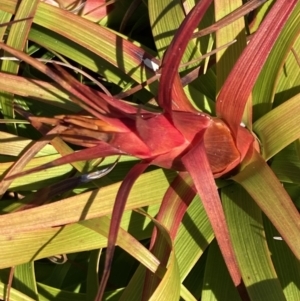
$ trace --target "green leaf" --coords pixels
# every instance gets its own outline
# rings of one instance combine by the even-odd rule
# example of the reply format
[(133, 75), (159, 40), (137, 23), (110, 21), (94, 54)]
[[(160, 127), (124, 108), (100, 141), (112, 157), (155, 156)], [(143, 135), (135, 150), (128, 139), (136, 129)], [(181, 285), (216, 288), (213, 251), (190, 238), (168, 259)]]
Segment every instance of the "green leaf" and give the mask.
[(296, 150), (295, 143), (292, 143), (292, 144), (285, 148), (274, 157), (271, 162), (271, 167), (274, 172), (280, 181), (286, 183), (293, 183), (299, 185), (300, 185), (300, 176), (299, 178), (300, 162), (299, 157)]
[(179, 300), (180, 294), (180, 277), (178, 265), (177, 260), (174, 249), (171, 252), (167, 269), (167, 271), (164, 276), (158, 287), (149, 300), (150, 301), (164, 301), (170, 298), (170, 300)]
[(250, 24), (249, 25), (249, 30), (251, 34), (255, 33), (259, 27), (263, 19), (266, 15), (276, 0), (270, 0), (272, 1), (267, 1), (255, 11), (254, 10), (255, 18), (252, 19)]
[[(4, 11), (0, 10), (0, 34), (1, 40), (2, 40), (5, 33), (6, 33), (7, 27), (8, 26), (3, 26), (2, 24), (10, 21), (11, 19), (11, 15), (13, 15)], [(2, 10), (2, 7), (1, 8)]]
[(236, 289), (231, 279), (219, 248), (215, 240), (210, 244), (209, 248), (207, 260), (205, 266), (205, 271), (202, 290), (201, 301), (217, 301), (222, 300), (241, 301)]
[(196, 196), (190, 205), (183, 219), (177, 235), (175, 241), (175, 249), (178, 260), (181, 278), (182, 283), (187, 276), (198, 260), (202, 255), (204, 251), (214, 238), (214, 234), (206, 212), (199, 196)]
[(144, 281), (146, 269), (143, 265), (140, 265), (135, 272), (133, 276), (128, 284), (124, 290), (119, 301), (125, 301), (129, 300), (136, 301), (140, 301), (142, 298), (142, 294)]
[[(217, 115), (229, 124), (235, 134), (240, 125), (246, 104), (253, 89), (255, 83), (268, 57), (271, 50), (285, 25), (289, 19), (299, 3), (297, 0), (288, 1), (282, 0), (278, 0), (274, 5), (264, 20), (262, 24), (251, 41), (247, 46), (240, 57), (227, 78), (219, 94), (216, 106)], [(252, 64), (248, 64), (250, 60)], [(248, 65), (248, 69), (244, 67)]]
[[(63, 290), (56, 288), (40, 283), (38, 283), (39, 297), (39, 301), (54, 301), (52, 300), (61, 301), (71, 300), (76, 301), (80, 301), (84, 300), (85, 296), (85, 294), (79, 293), (75, 293), (64, 290)], [(23, 301), (28, 301), (26, 300), (25, 300)]]
[[(153, 0), (148, 2), (149, 15), (151, 26), (152, 32), (159, 55), (162, 59), (162, 57), (167, 48), (170, 44), (177, 30), (183, 22), (185, 15), (182, 4), (180, 0), (165, 0), (157, 1)], [(182, 62), (184, 63), (201, 56), (199, 49), (196, 45), (195, 41), (191, 41), (188, 45), (184, 53)]]
[[(150, 300), (154, 301), (159, 300), (163, 301), (170, 297), (173, 300), (179, 300), (180, 292), (183, 291), (184, 295), (188, 295), (189, 292), (180, 284), (180, 275), (177, 260), (175, 253), (174, 246), (172, 239), (172, 235), (166, 227), (155, 219), (148, 215), (154, 223), (157, 229), (166, 242), (169, 246), (170, 251), (169, 258), (167, 261), (168, 263), (166, 267), (166, 271), (163, 276), (158, 286), (149, 299), (147, 295), (143, 290), (143, 300)], [(158, 270), (154, 272), (156, 276), (162, 276), (161, 269), (156, 269)], [(163, 266), (164, 267), (165, 263), (164, 261), (160, 261), (159, 267)], [(149, 285), (146, 281), (145, 286)], [(144, 279), (147, 281), (147, 278)]]
[[(70, 12), (41, 2), (38, 7), (34, 20), (34, 23), (61, 35), (94, 53), (98, 56), (98, 70), (103, 59), (120, 70), (124, 73), (130, 75), (131, 78), (140, 83), (155, 75), (155, 72), (144, 64), (144, 58), (146, 57), (150, 59), (155, 63), (159, 65), (159, 61), (153, 57), (149, 50), (137, 43), (130, 42), (126, 37), (103, 26), (100, 26)], [(4, 0), (7, 4), (6, 11), (14, 13), (17, 4), (17, 0)], [(149, 88), (156, 90), (157, 85), (153, 84)], [(121, 49), (118, 45), (122, 45)], [(43, 44), (42, 40), (41, 45)]]
[[(162, 270), (159, 266), (159, 262), (154, 255), (150, 253), (150, 251), (146, 249), (143, 245), (122, 228), (119, 228), (119, 233), (117, 239), (115, 243), (153, 272), (160, 270), (160, 275), (162, 275)], [(95, 231), (108, 238), (109, 238), (109, 232), (111, 220), (106, 216), (99, 218), (85, 221), (83, 225)]]
[(276, 92), (274, 100), (274, 106), (276, 106), (291, 98), (300, 92), (300, 69), (299, 65), (300, 65), (299, 59), (300, 47), (300, 36), (298, 36), (291, 49), (284, 61), (283, 65), (279, 72), (277, 79)]
[[(216, 48), (220, 47), (236, 39), (236, 43), (223, 50), (218, 51), (216, 54), (216, 58), (217, 64), (216, 63), (217, 85), (217, 93), (219, 92), (225, 81), (234, 64), (239, 56), (246, 45), (246, 40), (245, 25), (244, 18), (241, 18), (216, 31)], [(215, 10), (215, 17), (216, 21), (221, 19), (239, 7), (243, 4), (242, 0), (238, 0), (230, 1), (230, 3), (227, 3), (221, 0), (214, 0)]]
[(268, 217), (284, 239), (297, 258), (300, 259), (300, 238), (299, 233), (300, 229), (299, 218), (299, 214), (289, 196), (270, 168), (261, 156), (256, 152), (254, 152), (252, 160), (245, 168), (236, 175), (232, 177), (235, 181), (242, 185), (256, 202), (260, 208)]
[(271, 260), (270, 254), (267, 245), (264, 231), (261, 211), (245, 190), (236, 184), (222, 188), (222, 200), (231, 238), (245, 285), (249, 294), (251, 300), (255, 301), (259, 300), (274, 301), (272, 300), (285, 301), (284, 295)]
[(122, 87), (127, 87), (132, 85), (136, 82), (129, 77), (123, 72), (93, 52), (87, 49), (83, 46), (62, 36), (59, 34), (41, 26), (34, 24), (29, 34), (29, 39), (34, 42), (44, 47), (62, 55), (72, 60), (94, 72), (96, 72), (105, 77), (108, 81), (116, 84)]
[[(286, 72), (283, 65), (300, 31), (300, 4), (298, 0), (297, 3), (292, 13), (287, 20), (287, 21), (276, 41), (270, 54), (269, 54), (264, 66), (258, 78), (253, 90), (253, 113), (254, 121), (261, 117), (272, 109), (274, 98), (274, 94), (276, 90), (276, 86), (279, 76), (282, 72), (286, 74)], [(294, 62), (293, 72), (299, 72), (299, 66)], [(285, 10), (287, 2), (283, 0), (283, 10)], [(279, 1), (275, 1), (274, 5)], [(291, 80), (295, 80), (293, 77)]]
[(93, 300), (95, 299), (99, 285), (98, 272), (99, 274), (99, 267), (98, 269), (99, 264), (100, 256), (102, 252), (102, 249), (98, 249), (96, 250), (92, 250), (90, 253), (88, 267), (87, 280), (86, 297), (86, 301)]
[[(21, 22), (18, 22), (12, 25), (7, 38), (6, 43), (11, 46), (17, 49), (22, 50), (24, 48), (33, 19), (39, 0), (25, 0), (21, 2), (15, 15), (15, 20), (26, 18), (30, 18)], [(3, 93), (3, 91), (0, 95), (0, 100), (2, 108), (2, 112), (5, 118), (13, 118), (14, 114), (12, 105), (12, 101), (13, 95), (8, 93)], [(1, 67), (1, 71), (7, 72), (13, 74), (18, 72), (19, 67), (19, 63), (12, 61), (3, 61)], [(12, 131), (15, 127), (10, 126)]]
[(29, 297), (30, 297), (35, 300), (38, 300), (38, 295), (36, 282), (34, 268), (34, 263), (32, 262), (28, 262), (30, 263), (25, 263), (21, 265), (16, 266), (14, 272), (14, 278), (13, 282), (16, 289)]
[[(18, 190), (31, 190), (38, 189), (45, 186), (55, 182), (67, 175), (72, 171), (72, 167), (69, 165), (63, 165), (65, 166), (56, 167), (46, 172), (44, 171), (36, 173), (36, 174), (18, 178), (12, 182), (9, 186), (9, 190), (15, 191)], [(28, 169), (36, 167), (46, 162), (50, 162), (55, 159), (60, 158), (60, 155), (49, 155), (47, 156), (41, 156), (37, 158), (32, 159), (27, 165), (25, 169)], [(0, 163), (0, 173), (3, 174), (12, 166), (13, 162), (9, 162), (5, 163)], [(2, 188), (6, 184), (3, 180), (0, 186)]]
[(287, 301), (298, 301), (300, 298), (300, 292), (299, 288), (300, 284), (300, 265), (299, 261), (292, 253), (284, 241), (277, 239), (279, 238), (278, 233), (267, 218), (264, 218), (264, 223), (268, 245), (272, 256), (272, 260), (275, 268), (285, 296)]
[[(164, 196), (159, 212), (156, 218), (157, 221), (163, 225), (170, 232), (169, 234), (173, 244), (176, 235), (183, 216), (196, 193), (192, 186), (192, 182), (190, 177), (186, 172), (181, 172), (170, 185)], [(170, 244), (165, 238), (163, 234), (155, 229), (153, 232), (150, 244), (150, 251), (159, 259), (161, 266), (166, 266), (171, 252), (172, 252)], [(147, 272), (145, 280), (143, 295), (144, 299), (151, 296), (153, 292), (159, 283), (159, 279)]]
[[(32, 140), (5, 132), (0, 131), (0, 154), (4, 155), (15, 156), (19, 156), (24, 149), (32, 142)], [(57, 154), (57, 152), (53, 146), (51, 145), (47, 145), (35, 156), (44, 156)], [(3, 172), (3, 170), (1, 170), (1, 175)]]
[[(33, 299), (29, 297), (24, 294), (13, 288), (11, 288), (10, 291), (10, 301), (36, 301), (36, 299)], [(0, 282), (0, 298), (4, 300), (7, 296), (7, 284)]]
[(0, 89), (3, 91), (16, 94), (22, 96), (30, 98), (38, 99), (40, 101), (54, 105), (61, 108), (66, 109), (72, 112), (79, 112), (79, 107), (70, 100), (67, 93), (65, 93), (61, 88), (60, 90), (58, 85), (38, 80), (26, 78), (5, 73), (0, 73)]
[(253, 128), (254, 132), (258, 135), (261, 143), (261, 149), (262, 155), (265, 160), (269, 160), (271, 158), (277, 153), (288, 145), (293, 142), (300, 137), (300, 109), (299, 104), (300, 98), (300, 94), (296, 95), (296, 96), (277, 107), (266, 114), (254, 123)]
[[(107, 246), (107, 240), (103, 237), (88, 229), (81, 224), (67, 225), (68, 224), (101, 216), (111, 214), (117, 190), (121, 183), (116, 183), (105, 187), (78, 195), (50, 204), (24, 211), (10, 214), (0, 215), (0, 225), (1, 229), (0, 238), (0, 244), (2, 245), (0, 257), (0, 268), (8, 267), (23, 263), (35, 259), (48, 257), (53, 255), (99, 248)], [(174, 178), (174, 172), (164, 172), (160, 169), (155, 171), (149, 172), (144, 174), (138, 179), (131, 192), (125, 210), (129, 210), (146, 206), (148, 206), (152, 216), (157, 213), (158, 207), (169, 184)], [(151, 229), (147, 228), (148, 222), (144, 225), (143, 218), (136, 221), (136, 229), (134, 226), (134, 220), (129, 224), (131, 217), (130, 212), (125, 213), (121, 226), (127, 229), (131, 224), (130, 229), (134, 230), (133, 235), (137, 235), (141, 239), (150, 236)], [(149, 181), (154, 184), (150, 188)], [(138, 218), (135, 214), (133, 219)]]

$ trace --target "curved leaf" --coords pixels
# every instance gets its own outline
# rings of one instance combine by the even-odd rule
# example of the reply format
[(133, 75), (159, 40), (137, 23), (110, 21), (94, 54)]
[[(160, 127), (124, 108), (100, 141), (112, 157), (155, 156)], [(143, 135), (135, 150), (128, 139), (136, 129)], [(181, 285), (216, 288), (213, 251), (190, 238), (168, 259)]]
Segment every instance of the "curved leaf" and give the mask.
[[(25, 0), (21, 2), (15, 15), (15, 18), (18, 19), (29, 18), (26, 20), (13, 24), (9, 32), (6, 43), (12, 47), (22, 51), (27, 41), (29, 31), (32, 24), (33, 20), (39, 1), (37, 0)], [(12, 103), (13, 98), (12, 94), (2, 92), (1, 95), (0, 100), (3, 114), (5, 118), (14, 118), (14, 113)], [(9, 61), (3, 61), (1, 65), (1, 71), (2, 71), (14, 74), (18, 72), (19, 66), (19, 62)]]
[[(228, 43), (234, 40), (237, 42), (223, 50), (217, 51), (216, 56), (217, 92), (221, 89), (227, 77), (235, 62), (240, 55), (242, 51), (246, 45), (246, 40), (245, 25), (244, 18), (240, 18), (234, 22), (227, 25), (220, 29), (216, 31), (216, 47), (219, 47)], [(241, 6), (243, 4), (242, 0), (238, 0), (230, 1), (230, 3), (227, 3), (221, 0), (214, 0), (215, 13), (215, 17), (216, 21), (217, 21), (224, 17), (234, 10)]]
[(296, 96), (277, 107), (266, 114), (254, 123), (253, 129), (258, 136), (261, 144), (262, 155), (265, 160), (269, 160), (271, 158), (281, 150), (291, 143), (300, 138), (300, 107), (299, 109), (300, 94), (296, 95)]
[[(137, 45), (127, 40), (122, 36), (105, 27), (93, 23), (83, 18), (65, 10), (40, 2), (34, 19), (34, 23), (51, 30), (73, 41), (96, 54), (111, 64), (117, 67), (125, 73), (130, 75), (136, 82), (141, 82), (156, 75), (152, 68), (147, 66), (144, 62), (146, 59), (151, 60), (159, 66), (159, 61), (153, 57), (150, 53)], [(5, 0), (5, 5), (2, 9), (11, 13), (14, 13), (18, 2), (15, 0)]]
[(137, 179), (146, 169), (150, 164), (142, 162), (134, 166), (129, 172), (125, 178), (122, 182), (118, 191), (115, 202), (113, 207), (112, 216), (109, 232), (108, 239), (108, 243), (107, 247), (103, 273), (97, 295), (95, 301), (101, 301), (104, 293), (105, 289), (110, 273), (111, 266), (117, 238), (123, 212), (131, 189)]
[[(288, 83), (289, 87), (284, 90), (292, 89), (294, 93), (297, 85), (297, 71), (299, 73), (299, 64), (296, 68), (295, 62), (295, 58), (291, 51), (296, 38), (299, 38), (300, 26), (300, 2), (296, 6), (283, 29), (282, 30), (278, 39), (269, 55), (253, 89), (253, 114), (254, 120), (256, 120), (263, 116), (272, 109), (274, 100), (274, 94), (276, 91), (281, 72)], [(292, 67), (292, 72), (287, 72), (289, 71), (286, 67), (285, 63), (288, 55), (292, 55), (293, 66)], [(279, 100), (283, 95), (275, 97)], [(294, 80), (296, 84), (291, 85)], [(287, 79), (287, 74), (290, 77)], [(291, 97), (295, 95), (292, 93)], [(299, 75), (298, 76), (298, 83), (299, 81)], [(283, 48), (282, 45), (286, 45)]]
[(299, 288), (300, 284), (300, 263), (283, 240), (278, 240), (278, 233), (267, 218), (264, 218), (264, 223), (268, 245), (271, 253), (272, 253), (272, 260), (275, 268), (285, 296), (288, 301), (295, 301), (299, 300), (300, 296), (300, 292)]
[(244, 283), (252, 301), (261, 300), (271, 301), (276, 300), (286, 301), (283, 292), (271, 260), (271, 256), (267, 246), (263, 225), (262, 214), (259, 208), (247, 193), (247, 192), (236, 184), (223, 188), (221, 196), (230, 234), (240, 268)]
[[(227, 78), (218, 96), (216, 107), (217, 116), (225, 120), (235, 134), (241, 122), (245, 107), (247, 101), (255, 83), (265, 62), (281, 31), (298, 2), (297, 0), (286, 1), (284, 0), (277, 0), (269, 13), (264, 20), (257, 32), (243, 52)], [(247, 63), (251, 60), (251, 64)], [(244, 69), (246, 65), (248, 68)]]
[(174, 250), (171, 251), (171, 252), (168, 266), (167, 271), (159, 285), (149, 300), (150, 301), (165, 301), (168, 297), (172, 300), (179, 300), (180, 294), (180, 277), (178, 265)]
[[(171, 184), (164, 197), (158, 214), (156, 220), (164, 225), (169, 231), (172, 244), (167, 243), (161, 233), (154, 229), (150, 244), (150, 249), (155, 256), (159, 259), (162, 265), (166, 266), (170, 256), (175, 256), (169, 253), (175, 252), (169, 249), (173, 244), (182, 219), (189, 205), (196, 193), (191, 184), (191, 180), (188, 174), (181, 172)], [(146, 274), (143, 295), (144, 300), (148, 300), (155, 288), (160, 285), (159, 279), (148, 272)]]
[[(210, 0), (205, 0), (197, 3), (195, 7), (191, 11), (185, 19), (178, 30), (171, 44), (165, 54), (162, 64), (162, 71), (159, 86), (158, 102), (161, 107), (171, 116), (172, 98), (172, 93), (174, 82), (178, 72), (178, 68), (183, 54), (195, 28), (199, 23), (212, 1)], [(183, 88), (179, 87), (181, 89)]]
[(285, 190), (272, 171), (264, 160), (261, 155), (254, 151), (252, 161), (243, 170), (236, 175), (232, 177), (233, 179), (244, 187), (261, 209), (268, 217), (284, 239), (297, 258), (300, 259), (300, 238), (299, 233), (300, 229), (299, 218), (299, 213)]

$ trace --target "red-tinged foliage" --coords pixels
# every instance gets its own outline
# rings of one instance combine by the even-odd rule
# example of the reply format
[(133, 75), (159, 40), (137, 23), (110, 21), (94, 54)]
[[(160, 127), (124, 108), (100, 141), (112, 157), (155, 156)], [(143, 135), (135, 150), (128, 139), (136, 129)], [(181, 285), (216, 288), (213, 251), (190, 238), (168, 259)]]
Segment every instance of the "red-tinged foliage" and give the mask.
[[(177, 232), (181, 223), (183, 217), (188, 207), (194, 198), (197, 192), (191, 180), (190, 175), (186, 172), (180, 172), (178, 175), (170, 185), (163, 198), (160, 209), (156, 217), (156, 220), (166, 227), (169, 231), (171, 239), (175, 240)], [(166, 241), (164, 235), (162, 234), (154, 228), (149, 248), (154, 255), (160, 260), (161, 265), (167, 266), (170, 253), (170, 246)], [(145, 277), (142, 300), (148, 300), (154, 289), (158, 286), (160, 279), (148, 271), (147, 272)], [(150, 287), (149, 283), (153, 284)]]
[[(241, 154), (236, 147), (232, 136), (227, 126), (220, 120), (214, 119), (214, 121), (210, 127), (208, 127), (205, 133), (203, 143), (204, 141), (204, 148), (213, 174), (216, 178), (221, 176), (234, 169), (241, 161)], [(249, 144), (245, 144), (242, 151), (247, 151), (253, 141), (252, 135), (246, 136), (249, 137)]]
[[(228, 123), (235, 135), (240, 125), (246, 103), (263, 66), (267, 59), (270, 51), (274, 45), (283, 27), (298, 1), (296, 0), (292, 0), (290, 1), (276, 1), (256, 33), (236, 63), (223, 86), (217, 98), (216, 109), (217, 115)], [(249, 64), (249, 59), (252, 63)]]
[(57, 1), (53, 0), (42, 0), (46, 3), (54, 6), (58, 6), (66, 10), (68, 10), (74, 13), (74, 14), (81, 13), (82, 17), (83, 17), (90, 20), (94, 22), (98, 22), (102, 19), (108, 15), (108, 14), (114, 7), (113, 0), (109, 5), (106, 0), (88, 0), (84, 1), (72, 0), (61, 0)]
[(233, 282), (238, 287), (241, 283), (241, 275), (239, 269), (231, 243), (225, 217), (219, 197), (218, 191), (214, 180), (204, 146), (204, 142), (200, 140), (198, 143), (197, 147), (192, 148), (183, 158), (183, 163), (190, 174), (193, 180), (206, 212), (209, 218), (221, 251)]
[[(241, 163), (248, 160), (258, 147), (252, 134), (240, 125), (245, 106), (254, 84), (269, 53), (297, 1), (277, 1), (269, 14), (231, 72), (217, 99), (217, 118), (196, 111), (189, 103), (184, 94), (177, 72), (184, 50), (194, 31), (212, 1), (204, 0), (198, 2), (188, 15), (173, 40), (164, 57), (159, 89), (158, 102), (162, 109), (163, 113), (156, 113), (140, 110), (121, 101), (85, 86), (74, 79), (62, 69), (58, 68), (59, 76), (43, 65), (45, 73), (60, 84), (63, 88), (70, 87), (69, 91), (86, 112), (90, 113), (94, 117), (78, 116), (61, 116), (56, 118), (58, 124), (69, 128), (61, 134), (62, 138), (87, 148), (30, 171), (34, 171), (75, 161), (120, 154), (136, 157), (143, 160), (129, 172), (119, 189), (113, 211), (104, 274), (96, 300), (101, 300), (109, 274), (113, 254), (121, 218), (129, 192), (136, 179), (151, 164), (180, 171), (188, 171), (200, 196), (210, 221), (234, 284), (238, 287), (242, 281), (231, 243), (224, 214), (214, 179), (235, 172)], [(19, 54), (6, 45), (1, 44), (3, 49), (17, 56)], [(182, 219), (176, 219), (173, 226), (177, 228)], [(32, 63), (24, 54), (19, 55), (23, 60)], [(243, 66), (252, 66), (245, 70)], [(244, 62), (252, 61), (250, 65)]]
[(92, 21), (97, 22), (101, 20), (102, 18), (106, 17), (109, 12), (114, 8), (114, 5), (112, 1), (109, 5), (108, 5), (106, 0), (86, 0), (85, 3), (82, 14), (84, 17)]
[[(177, 99), (177, 96), (181, 96), (185, 93), (183, 91), (179, 92), (179, 89), (182, 88), (178, 80), (174, 83), (175, 78), (178, 76), (178, 68), (184, 52), (194, 30), (200, 22), (209, 6), (212, 2), (212, 0), (204, 0), (198, 2), (188, 15), (178, 30), (165, 54), (162, 64), (162, 72), (160, 80), (160, 88), (158, 94), (158, 103), (169, 115), (171, 110), (173, 100), (175, 104), (178, 102), (180, 105), (182, 103), (182, 99)], [(185, 96), (185, 100), (187, 100)]]
[[(103, 157), (118, 154), (133, 156), (151, 161), (155, 165), (166, 168), (171, 168), (177, 170), (185, 170), (181, 162), (182, 156), (197, 144), (199, 139), (203, 140), (212, 171), (215, 177), (220, 177), (236, 167), (240, 163), (241, 159), (240, 153), (235, 144), (234, 139), (225, 123), (217, 119), (201, 113), (184, 112), (174, 111), (173, 118), (173, 124), (162, 114), (137, 114), (134, 121), (131, 116), (127, 118), (116, 119), (123, 124), (119, 128), (102, 120), (81, 116), (57, 116), (56, 123), (69, 127), (59, 135), (65, 140), (81, 146), (93, 148), (93, 152), (84, 149), (75, 153), (56, 160), (47, 164), (22, 173), (22, 175), (47, 168), (84, 159), (87, 154), (89, 159), (95, 158), (103, 153)], [(41, 121), (53, 124), (53, 119), (30, 117), (29, 120), (33, 121)], [(248, 148), (253, 141), (253, 137), (246, 131), (249, 143), (244, 145)]]
[(150, 164), (146, 162), (141, 162), (134, 166), (128, 173), (126, 177), (122, 183), (116, 197), (115, 205), (113, 209), (112, 216), (112, 221), (110, 227), (108, 239), (108, 244), (106, 254), (104, 269), (103, 274), (97, 295), (96, 300), (101, 300), (109, 277), (114, 252), (121, 220), (127, 199), (131, 189), (134, 184), (136, 180), (146, 169)]

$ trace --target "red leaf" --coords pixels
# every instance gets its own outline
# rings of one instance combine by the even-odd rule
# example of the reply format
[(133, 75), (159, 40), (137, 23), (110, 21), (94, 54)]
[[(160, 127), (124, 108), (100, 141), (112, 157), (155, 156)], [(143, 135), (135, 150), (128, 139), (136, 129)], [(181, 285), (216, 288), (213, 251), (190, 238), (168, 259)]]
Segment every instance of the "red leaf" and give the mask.
[(105, 0), (86, 0), (84, 6), (82, 14), (82, 16), (92, 21), (97, 22), (101, 20), (103, 18), (108, 15), (108, 13), (112, 10), (114, 6), (112, 1), (109, 5), (107, 2), (109, 1)]
[(216, 238), (234, 284), (237, 286), (241, 283), (241, 276), (231, 243), (229, 234), (223, 210), (216, 186), (208, 160), (202, 137), (200, 136), (198, 140), (198, 144), (189, 151), (182, 159), (184, 165), (192, 177), (197, 190), (214, 231)]
[(184, 91), (179, 74), (177, 72), (174, 79), (174, 80), (172, 92), (172, 100), (173, 98), (172, 106), (173, 110), (183, 111), (192, 112), (197, 112), (197, 111), (193, 106), (190, 101), (187, 97)]
[(92, 159), (114, 155), (118, 155), (127, 154), (118, 149), (117, 149), (104, 142), (100, 141), (97, 146), (85, 149), (79, 151), (62, 157), (32, 169), (15, 174), (5, 178), (5, 180), (9, 180), (35, 172), (43, 170), (49, 168), (61, 165), (78, 161), (84, 161)]
[(256, 33), (238, 60), (224, 84), (218, 96), (216, 107), (217, 116), (226, 121), (235, 135), (241, 122), (245, 106), (249, 96), (267, 58), (281, 31), (297, 3), (297, 0), (279, 0), (274, 3), (272, 8), (266, 17)]
[(130, 191), (133, 185), (137, 179), (146, 169), (150, 164), (147, 162), (141, 162), (133, 167), (122, 182), (117, 194), (112, 214), (110, 228), (108, 238), (108, 242), (104, 267), (104, 269), (99, 289), (95, 301), (101, 301), (103, 296), (108, 279), (109, 278), (112, 261), (119, 229), (122, 216)]
[[(178, 72), (178, 68), (184, 52), (189, 41), (196, 27), (200, 22), (209, 6), (213, 0), (202, 0), (197, 3), (187, 16), (181, 25), (176, 34), (164, 56), (162, 64), (162, 70), (159, 87), (158, 100), (159, 105), (162, 107), (169, 116), (172, 116), (172, 96), (180, 95), (183, 94), (179, 90), (181, 86), (177, 85), (175, 90), (173, 94), (174, 85), (174, 81)], [(178, 100), (179, 105), (182, 100)], [(177, 99), (174, 99), (175, 103), (177, 102)]]
[[(138, 109), (126, 103), (121, 100), (114, 98), (101, 92), (95, 90), (81, 83), (65, 70), (58, 65), (53, 65), (58, 71), (59, 76), (60, 74), (60, 80), (56, 80), (56, 77), (53, 77), (52, 72), (46, 74), (65, 88), (64, 85), (69, 85), (68, 91), (93, 110), (89, 110), (95, 117), (101, 117), (94, 112), (102, 114), (107, 114), (108, 112), (108, 116), (121, 117), (126, 116), (130, 114), (135, 114)], [(109, 113), (114, 113), (110, 115)]]
[[(170, 185), (164, 197), (159, 211), (157, 215), (156, 220), (165, 226), (169, 231), (171, 239), (174, 241), (183, 217), (189, 205), (195, 196), (196, 194), (196, 190), (188, 173), (184, 172), (180, 172)], [(159, 260), (162, 266), (167, 266), (167, 262), (170, 254), (170, 246), (166, 241), (161, 232), (154, 228), (151, 239), (150, 246), (150, 250)], [(143, 300), (148, 300), (159, 283), (160, 279), (147, 270), (144, 284), (143, 295)]]
[(155, 115), (147, 113), (149, 114), (141, 114), (137, 115), (136, 120), (136, 128), (138, 133), (141, 138), (148, 146), (152, 156), (156, 157), (155, 156), (166, 153), (175, 148), (184, 144), (185, 140), (181, 134), (170, 122), (163, 114), (157, 114)]
[(59, 125), (59, 126), (55, 127), (48, 132), (48, 136), (44, 137), (42, 137), (39, 141), (31, 143), (30, 147), (24, 151), (22, 155), (12, 166), (6, 174), (2, 181), (0, 183), (0, 195), (3, 195), (7, 189), (10, 185), (13, 179), (20, 175), (22, 175), (30, 172), (28, 171), (24, 172), (20, 172), (27, 164), (43, 147), (49, 143), (49, 141), (60, 132), (65, 129), (65, 127)]
[(173, 121), (174, 125), (181, 133), (184, 137), (188, 143), (191, 143), (196, 135), (200, 132), (208, 127), (212, 121), (212, 119), (209, 115), (202, 113), (198, 112), (196, 113), (188, 112), (176, 111), (176, 110), (172, 112), (173, 116)]
[(210, 125), (205, 132), (204, 137), (204, 144), (208, 160), (213, 174), (215, 178), (219, 177), (224, 174), (230, 171), (238, 165), (241, 161), (240, 154), (236, 146), (233, 138), (229, 128), (221, 121), (215, 118), (214, 118)]

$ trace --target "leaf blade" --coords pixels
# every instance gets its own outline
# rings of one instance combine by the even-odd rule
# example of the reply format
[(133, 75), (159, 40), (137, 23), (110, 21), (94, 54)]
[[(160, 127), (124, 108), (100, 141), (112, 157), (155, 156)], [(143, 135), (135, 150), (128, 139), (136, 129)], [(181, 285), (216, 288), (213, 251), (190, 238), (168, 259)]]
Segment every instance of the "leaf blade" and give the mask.
[[(236, 133), (241, 122), (247, 100), (268, 56), (268, 55), (286, 22), (298, 2), (295, 0), (290, 1), (278, 0), (274, 5), (253, 38), (240, 57), (224, 83), (217, 100), (216, 108), (217, 116), (225, 120), (230, 126), (233, 132)], [(236, 78), (240, 79), (239, 84), (236, 83)], [(244, 66), (250, 66), (245, 70)], [(251, 64), (248, 64), (249, 60), (251, 60)]]
[[(232, 247), (224, 214), (215, 183), (208, 160), (206, 156), (206, 152), (204, 148), (203, 141), (199, 141), (197, 147), (195, 147), (182, 158), (183, 163), (192, 177), (199, 195), (201, 199), (213, 229), (225, 261), (232, 279), (237, 287), (240, 283), (241, 278), (240, 273)], [(205, 184), (203, 181), (205, 178)]]
[(242, 185), (272, 222), (298, 259), (300, 259), (300, 242), (299, 233), (300, 229), (299, 218), (299, 214), (296, 208), (292, 202), (289, 196), (280, 183), (277, 178), (261, 156), (255, 150), (253, 154), (252, 162), (246, 166), (243, 170), (231, 178)]
[(286, 301), (272, 262), (270, 253), (266, 242), (261, 211), (256, 204), (244, 189), (236, 184), (223, 188), (221, 195), (225, 213), (228, 223), (230, 233), (237, 258), (241, 271), (243, 279), (251, 300), (258, 300), (262, 298), (269, 301), (277, 300)]

